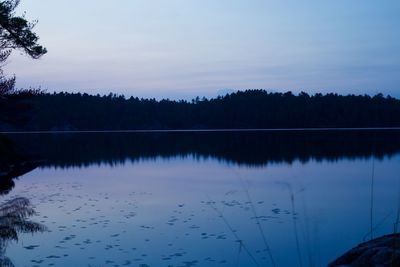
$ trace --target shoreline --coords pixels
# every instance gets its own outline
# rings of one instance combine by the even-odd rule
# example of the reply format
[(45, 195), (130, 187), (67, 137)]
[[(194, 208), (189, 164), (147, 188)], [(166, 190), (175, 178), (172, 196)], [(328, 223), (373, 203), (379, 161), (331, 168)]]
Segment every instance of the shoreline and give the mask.
[(323, 132), (334, 131), (399, 131), (400, 127), (362, 127), (340, 128), (335, 128), (330, 127), (326, 128), (267, 128), (263, 129), (253, 128), (240, 129), (242, 128), (210, 129), (152, 129), (122, 130), (64, 130), (22, 131), (0, 131), (0, 134), (63, 134), (86, 133), (166, 133), (183, 132), (181, 133), (190, 132), (302, 132), (313, 131), (317, 132), (319, 131)]

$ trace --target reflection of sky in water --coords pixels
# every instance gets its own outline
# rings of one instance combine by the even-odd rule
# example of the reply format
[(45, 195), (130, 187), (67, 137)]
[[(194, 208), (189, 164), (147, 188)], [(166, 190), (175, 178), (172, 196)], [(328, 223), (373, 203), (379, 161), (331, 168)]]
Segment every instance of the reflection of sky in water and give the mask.
[[(325, 162), (315, 162), (287, 164), (273, 164), (263, 168), (252, 168), (223, 164), (214, 160), (175, 159), (160, 159), (116, 166), (92, 166), (87, 168), (57, 169), (37, 169), (16, 181), (16, 187), (7, 198), (17, 195), (27, 197), (35, 204), (40, 214), (34, 219), (45, 224), (51, 232), (35, 235), (21, 235), (20, 241), (9, 246), (7, 254), (17, 266), (252, 266), (271, 266), (267, 251), (257, 224), (260, 222), (277, 266), (298, 266), (290, 192), (285, 184), (289, 184), (293, 190), (297, 217), (297, 229), (303, 266), (324, 265), (361, 241), (370, 229), (370, 199), (372, 160)], [(398, 168), (400, 156), (375, 162), (374, 211), (374, 224), (378, 226), (374, 235), (381, 235), (392, 231), (399, 190)], [(243, 242), (236, 242), (235, 233)], [(229, 230), (228, 224), (235, 230), (234, 234)], [(223, 218), (219, 217), (218, 212), (223, 213)]]

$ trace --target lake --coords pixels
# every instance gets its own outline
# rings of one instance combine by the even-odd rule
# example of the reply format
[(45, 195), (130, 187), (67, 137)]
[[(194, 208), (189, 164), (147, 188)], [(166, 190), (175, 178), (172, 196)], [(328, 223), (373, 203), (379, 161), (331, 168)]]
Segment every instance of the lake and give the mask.
[(29, 219), (47, 226), (47, 231), (31, 234), (19, 234), (18, 241), (3, 244), (6, 256), (17, 266), (216, 266), (325, 266), (351, 248), (364, 241), (393, 232), (400, 205), (400, 131), (311, 131), (123, 133), (15, 134), (6, 136), (16, 151), (26, 159), (37, 162), (37, 167), (2, 187), (6, 187), (1, 197), (2, 202), (19, 197), (28, 198), (38, 213)]

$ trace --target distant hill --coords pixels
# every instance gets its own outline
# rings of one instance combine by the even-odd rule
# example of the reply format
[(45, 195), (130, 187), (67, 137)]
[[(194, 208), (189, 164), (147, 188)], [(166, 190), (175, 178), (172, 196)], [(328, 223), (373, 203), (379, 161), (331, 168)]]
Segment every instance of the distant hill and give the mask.
[(290, 92), (284, 93), (271, 93), (264, 90), (247, 90), (232, 93), (212, 99), (198, 98), (191, 101), (183, 101), (130, 98), (111, 94), (105, 96), (76, 93), (67, 93), (41, 94), (27, 98), (13, 97), (0, 101), (0, 129), (7, 130), (110, 130), (143, 129), (203, 129), (244, 128), (297, 128), (346, 127), (400, 127), (400, 100), (380, 94), (372, 97), (367, 95), (356, 95), (320, 94), (310, 95), (303, 93), (295, 95)]

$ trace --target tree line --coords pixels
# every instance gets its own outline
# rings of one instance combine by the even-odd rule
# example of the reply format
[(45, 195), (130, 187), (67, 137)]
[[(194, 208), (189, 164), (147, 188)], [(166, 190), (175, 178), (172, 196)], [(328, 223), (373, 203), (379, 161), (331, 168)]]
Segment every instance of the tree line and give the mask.
[(260, 128), (304, 128), (337, 127), (400, 127), (400, 100), (380, 94), (374, 96), (362, 95), (317, 94), (311, 95), (303, 92), (296, 95), (291, 92), (282, 93), (270, 92), (263, 90), (246, 90), (212, 98), (196, 98), (191, 101), (166, 99), (160, 100), (133, 97), (127, 98), (121, 95), (110, 94), (101, 96), (78, 93), (43, 93), (28, 95), (15, 94), (0, 102), (1, 121), (0, 128), (4, 130), (105, 130), (204, 129), (220, 129), (233, 128), (237, 129)]

